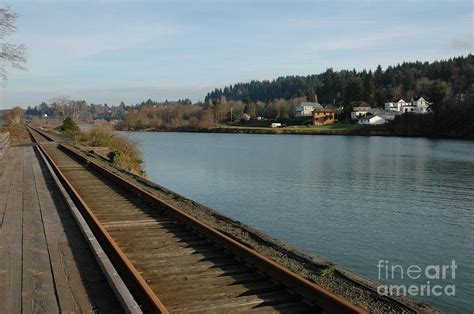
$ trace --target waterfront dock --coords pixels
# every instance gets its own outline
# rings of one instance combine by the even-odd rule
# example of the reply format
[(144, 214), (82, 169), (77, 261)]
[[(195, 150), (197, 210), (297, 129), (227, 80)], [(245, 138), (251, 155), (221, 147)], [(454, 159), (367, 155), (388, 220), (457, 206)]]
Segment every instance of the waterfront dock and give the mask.
[(121, 308), (107, 282), (102, 272), (64, 201), (60, 196), (44, 164), (41, 163), (32, 145), (18, 147), (10, 147), (0, 163), (0, 313), (23, 313), (42, 312), (46, 313), (103, 311), (108, 312), (120, 312)]

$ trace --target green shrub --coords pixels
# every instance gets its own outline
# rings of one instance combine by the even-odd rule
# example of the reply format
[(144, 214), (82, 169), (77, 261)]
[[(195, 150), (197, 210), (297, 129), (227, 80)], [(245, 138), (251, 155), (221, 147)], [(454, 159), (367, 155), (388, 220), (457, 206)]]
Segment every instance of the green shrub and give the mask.
[(109, 148), (110, 152), (108, 156), (113, 163), (142, 176), (144, 174), (141, 168), (142, 161), (140, 152), (137, 146), (136, 142), (117, 134), (110, 129), (102, 127), (103, 128), (94, 128), (87, 133), (84, 133), (79, 140), (84, 145)]
[(320, 275), (324, 277), (334, 277), (336, 273), (336, 270), (334, 266), (330, 266), (324, 269), (320, 272)]
[(74, 120), (69, 116), (67, 116), (64, 120), (62, 125), (59, 128), (60, 131), (67, 133), (75, 133), (80, 131), (79, 127), (78, 126)]

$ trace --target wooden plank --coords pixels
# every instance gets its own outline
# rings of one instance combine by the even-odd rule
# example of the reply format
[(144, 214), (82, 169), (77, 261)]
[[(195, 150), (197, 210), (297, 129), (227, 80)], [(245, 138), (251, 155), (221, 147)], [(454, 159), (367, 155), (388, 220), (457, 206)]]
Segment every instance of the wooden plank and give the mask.
[(9, 149), (10, 145), (10, 136), (9, 132), (3, 132), (5, 133), (0, 133), (0, 160), (2, 160), (7, 153)]
[(167, 272), (163, 272), (156, 269), (156, 271), (143, 273), (144, 277), (151, 283), (156, 282), (180, 281), (185, 282), (193, 281), (199, 279), (214, 278), (224, 276), (247, 274), (255, 273), (253, 270), (244, 265), (230, 265), (232, 266), (227, 266), (211, 268), (196, 270), (184, 268), (178, 266), (173, 269), (167, 269)]
[(302, 297), (295, 295), (293, 295), (285, 291), (280, 292), (273, 292), (239, 297), (227, 299), (211, 300), (189, 300), (189, 303), (182, 303), (174, 306), (170, 306), (170, 310), (176, 312), (199, 312), (221, 310), (219, 311), (228, 312), (233, 311), (233, 308), (240, 308), (240, 310), (250, 310), (260, 305), (267, 305), (291, 302), (299, 301)]
[(147, 226), (152, 226), (161, 225), (165, 222), (170, 222), (168, 223), (176, 224), (175, 220), (171, 219), (158, 221), (159, 220), (153, 219), (147, 219), (143, 220), (139, 220), (121, 221), (113, 221), (106, 223), (103, 224), (108, 230), (114, 228), (118, 228), (116, 229), (123, 228), (141, 228)]
[(159, 282), (153, 283), (149, 285), (159, 293), (157, 294), (175, 291), (180, 291), (188, 289), (199, 289), (204, 286), (209, 287), (222, 287), (230, 285), (253, 283), (265, 281), (270, 280), (270, 277), (263, 274), (257, 273), (251, 273), (249, 274), (244, 274), (224, 276), (219, 277), (203, 278), (194, 279), (193, 281), (185, 282), (172, 281), (164, 283)]
[[(67, 204), (71, 214), (76, 222), (85, 240), (88, 244), (97, 262), (95, 265), (89, 262), (85, 264), (78, 262), (81, 266), (80, 269), (87, 273), (91, 266), (95, 271), (97, 268), (96, 266), (98, 263), (109, 284), (109, 289), (105, 289), (109, 292), (111, 287), (118, 300), (126, 311), (132, 313), (141, 313), (141, 310), (109, 259), (100, 245), (76, 206), (57, 177), (49, 164), (45, 165), (54, 181), (57, 189)], [(99, 312), (121, 312), (124, 310), (118, 309), (103, 309), (99, 308)], [(97, 297), (97, 293), (102, 292), (95, 289), (90, 289), (93, 295)], [(95, 288), (100, 287), (92, 282), (92, 284), (87, 286), (90, 288)], [(46, 157), (40, 152), (42, 160), (46, 163)], [(97, 301), (101, 303), (102, 299), (99, 297)]]
[(223, 299), (237, 297), (245, 295), (266, 293), (280, 291), (284, 289), (284, 286), (275, 283), (271, 281), (264, 281), (262, 282), (241, 284), (218, 287), (208, 287), (204, 286), (198, 289), (192, 289), (168, 292), (169, 293), (160, 293), (160, 297), (168, 304), (179, 304), (180, 299), (197, 300)]
[(14, 162), (13, 153), (15, 150), (15, 148), (10, 148), (5, 154), (3, 158), (4, 159), (0, 159), (0, 179), (8, 166), (13, 160)]
[(22, 281), (22, 218), (22, 194), (23, 172), (22, 149), (16, 147), (11, 150), (15, 151), (16, 157), (13, 161), (15, 170), (12, 174), (11, 186), (6, 197), (6, 202), (3, 220), (0, 230), (0, 296), (2, 296), (2, 302), (0, 302), (0, 313), (21, 313), (22, 307), (22, 293), (21, 289)]
[(39, 165), (36, 158), (33, 161), (33, 173), (44, 223), (45, 236), (49, 247), (51, 267), (53, 274), (58, 297), (59, 306), (62, 312), (78, 312), (91, 311), (93, 308), (83, 284), (78, 270), (68, 266), (72, 263), (74, 266), (74, 258), (68, 247), (67, 240), (61, 223), (58, 216), (54, 214), (55, 205), (48, 190)]
[(173, 267), (177, 266), (184, 267), (191, 267), (199, 265), (202, 268), (221, 267), (219, 266), (236, 265), (243, 263), (232, 257), (225, 257), (220, 259), (214, 259), (202, 260), (198, 261), (194, 260), (189, 261), (187, 260), (176, 259), (168, 261), (169, 260), (161, 260), (146, 264), (141, 264), (137, 267), (140, 272), (152, 271), (157, 268), (161, 268), (165, 269), (169, 267)]
[(264, 306), (254, 307), (250, 309), (241, 308), (235, 309), (241, 312), (272, 313), (294, 313), (292, 314), (301, 313), (301, 314), (308, 313), (325, 313), (323, 310), (315, 306), (307, 304), (303, 301), (295, 301), (297, 302), (292, 302), (275, 305)]
[(200, 254), (196, 254), (185, 256), (168, 257), (159, 259), (157, 258), (148, 259), (144, 259), (139, 257), (136, 259), (131, 259), (134, 264), (138, 267), (150, 267), (159, 263), (196, 263), (205, 260), (219, 260), (231, 258), (235, 258), (232, 255), (224, 251), (214, 252), (208, 253), (210, 252)]
[(26, 313), (38, 312), (51, 313), (55, 313), (59, 312), (59, 307), (52, 275), (48, 248), (46, 242), (39, 202), (34, 179), (31, 154), (32, 148), (25, 148), (23, 163), (24, 174), (23, 187), (23, 255), (22, 302), (22, 311)]
[(48, 174), (36, 157), (33, 161), (33, 171), (43, 219), (46, 238), (49, 248), (51, 264), (61, 312), (92, 312), (97, 310), (107, 312), (121, 312), (120, 306), (89, 249), (87, 244), (69, 211), (66, 205), (55, 188), (53, 179)]
[(196, 240), (192, 239), (188, 241), (172, 240), (174, 241), (165, 241), (167, 242), (155, 240), (149, 242), (139, 243), (139, 244), (132, 242), (117, 242), (120, 247), (124, 252), (135, 251), (144, 251), (144, 253), (150, 250), (157, 249), (155, 248), (170, 250), (175, 250), (183, 248), (195, 247), (206, 246), (211, 243), (206, 239), (198, 239)]
[(12, 186), (17, 158), (13, 158), (14, 152), (18, 151), (18, 148), (14, 147), (9, 151), (5, 157), (4, 162), (6, 164), (5, 168), (0, 177), (0, 228), (2, 225), (5, 211), (9, 193)]

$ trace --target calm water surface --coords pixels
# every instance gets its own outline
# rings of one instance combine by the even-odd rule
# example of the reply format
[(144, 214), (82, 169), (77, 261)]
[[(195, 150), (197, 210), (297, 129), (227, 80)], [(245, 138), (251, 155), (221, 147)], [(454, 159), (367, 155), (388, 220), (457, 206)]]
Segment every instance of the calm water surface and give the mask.
[[(455, 296), (417, 296), (423, 301), (449, 312), (473, 312), (474, 305), (474, 142), (463, 141), (404, 138), (328, 136), (207, 134), (189, 133), (143, 133), (125, 132), (128, 136), (139, 141), (143, 153), (145, 170), (152, 180), (177, 192), (305, 250), (372, 279), (389, 284), (422, 285), (430, 281), (430, 285), (455, 285)], [(450, 264), (453, 259), (458, 266), (454, 280), (448, 271), (446, 279), (430, 279), (423, 275), (417, 280), (401, 279), (399, 273), (395, 273), (395, 279), (378, 278), (378, 260), (386, 260), (391, 264), (400, 264), (405, 269), (411, 265), (425, 266)]]

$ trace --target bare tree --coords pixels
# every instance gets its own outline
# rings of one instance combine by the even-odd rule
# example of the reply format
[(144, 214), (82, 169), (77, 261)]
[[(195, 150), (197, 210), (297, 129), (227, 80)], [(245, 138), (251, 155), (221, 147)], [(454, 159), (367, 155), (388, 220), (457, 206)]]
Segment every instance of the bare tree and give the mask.
[(83, 100), (73, 100), (69, 97), (65, 96), (60, 96), (54, 98), (50, 100), (50, 105), (53, 109), (54, 112), (59, 114), (64, 117), (69, 116), (76, 121), (87, 118), (87, 111), (88, 107), (87, 103)]
[(18, 16), (17, 14), (11, 11), (10, 7), (6, 7), (0, 8), (0, 80), (5, 81), (7, 80), (7, 76), (6, 67), (11, 67), (21, 69), (25, 69), (24, 65), (26, 61), (26, 47), (22, 44), (14, 44), (6, 42), (5, 38), (15, 32), (16, 28), (15, 23)]
[(69, 110), (66, 108), (70, 105), (72, 101), (69, 97), (65, 96), (60, 96), (53, 98), (49, 101), (54, 113), (64, 117), (68, 114), (65, 113)]
[(9, 110), (4, 113), (3, 118), (7, 123), (9, 125), (16, 124), (20, 124), (23, 116), (24, 114), (24, 110), (21, 108), (17, 106), (12, 109)]

